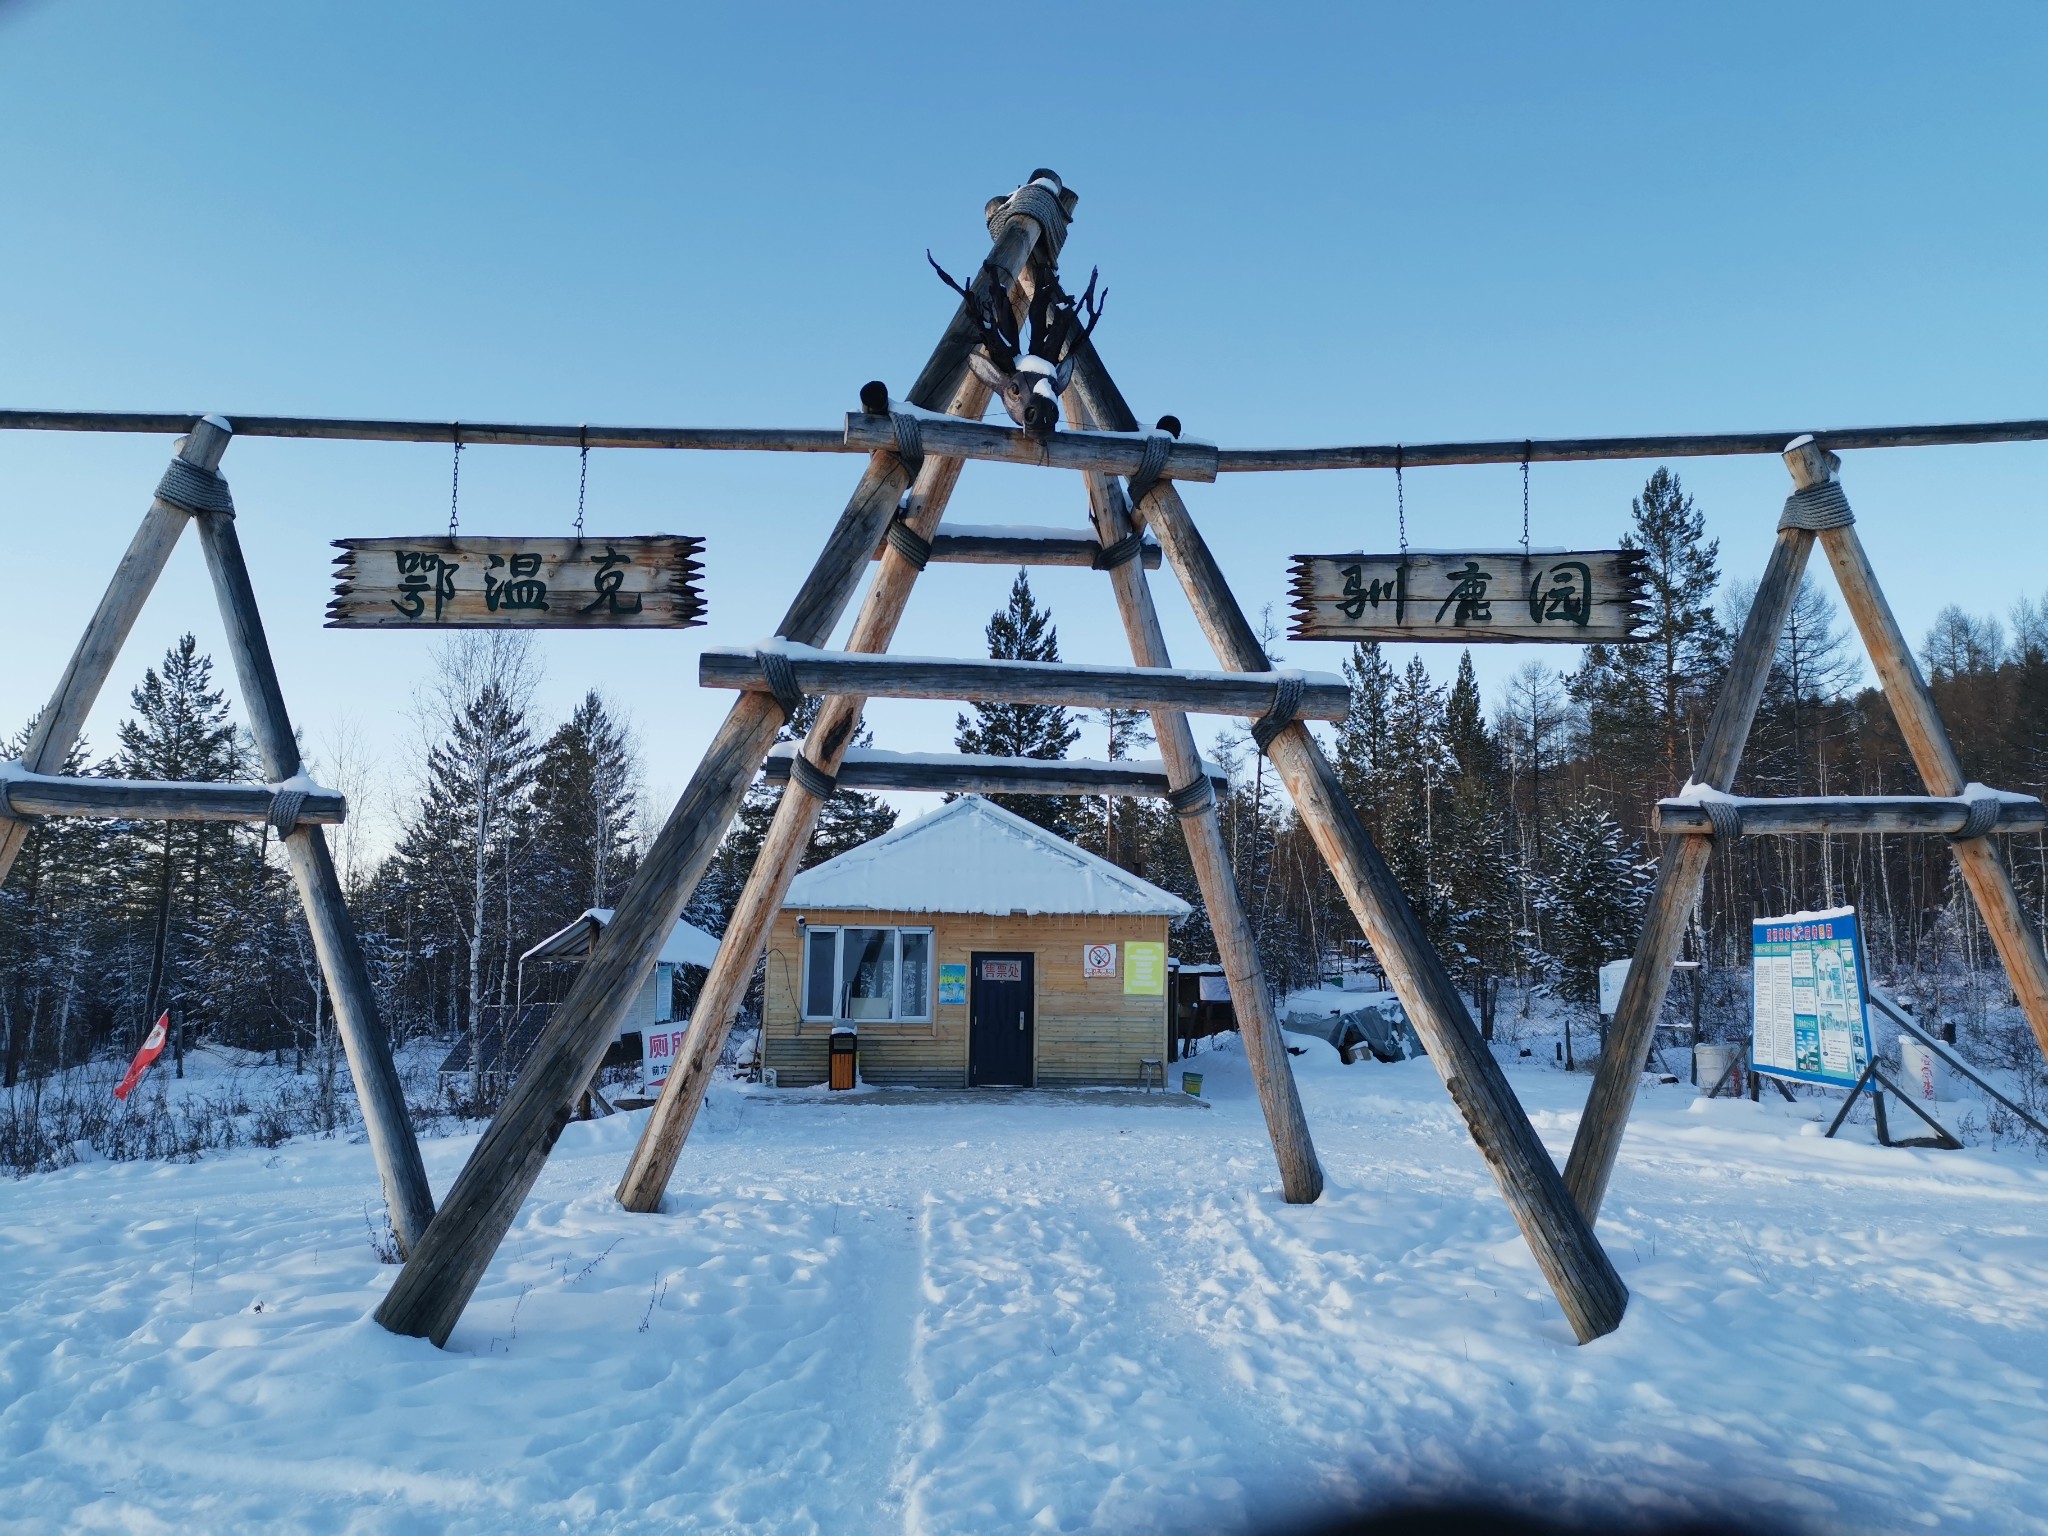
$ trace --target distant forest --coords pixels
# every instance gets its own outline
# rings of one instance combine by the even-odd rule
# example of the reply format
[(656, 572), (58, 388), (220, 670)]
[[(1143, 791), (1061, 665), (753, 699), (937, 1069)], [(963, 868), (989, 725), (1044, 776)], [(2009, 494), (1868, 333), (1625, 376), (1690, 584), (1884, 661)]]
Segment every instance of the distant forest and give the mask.
[[(1565, 671), (1531, 661), (1487, 700), (1464, 653), (1441, 681), (1420, 658), (1395, 667), (1374, 644), (1292, 662), (1344, 666), (1354, 703), (1333, 739), (1339, 774), (1488, 1033), (1544, 988), (1588, 1009), (1601, 962), (1628, 954), (1655, 869), (1651, 807), (1683, 784), (1750, 590), (1724, 581), (1718, 546), (1677, 476), (1658, 468), (1633, 503), (1626, 543), (1643, 552), (1650, 582), (1646, 643), (1586, 648)], [(458, 1037), (494, 1007), (556, 995), (558, 974), (519, 976), (518, 955), (590, 907), (611, 906), (631, 878), (653, 822), (630, 729), (595, 691), (559, 722), (535, 716), (535, 657), (518, 632), (473, 632), (450, 638), (416, 708), (422, 740), (394, 843), (373, 857), (350, 826), (329, 831), (394, 1037)], [(0, 897), (0, 999), (8, 1086), (102, 1054), (125, 1055), (164, 1008), (195, 1038), (331, 1065), (334, 1035), (309, 937), (268, 829), (219, 824), (39, 820)], [(1750, 917), (1848, 903), (1864, 912), (1872, 968), (1948, 1027), (1979, 1025), (2009, 996), (1940, 838), (1756, 838), (1714, 863), (1688, 952), (1704, 962), (1703, 1016), (1724, 1029), (1742, 1017)], [(1736, 789), (1768, 795), (1917, 792), (1919, 779), (1821, 574), (1802, 586)], [(1232, 774), (1223, 825), (1272, 985), (1298, 988), (1365, 954), (1357, 929), (1276, 781), (1240, 726), (1217, 734), (1208, 751)], [(2048, 597), (1999, 617), (1943, 609), (1920, 654), (1969, 777), (2008, 790), (2048, 792)], [(137, 681), (110, 751), (78, 750), (67, 772), (217, 781), (257, 777), (252, 749), (207, 658), (187, 636)], [(1188, 960), (1214, 956), (1176, 821), (1153, 801), (1001, 797), (1007, 805), (1197, 904), (1175, 947)], [(1115, 711), (1092, 718), (1054, 707), (980, 705), (961, 712), (955, 738), (962, 750), (1057, 759), (1103, 739), (1113, 757), (1150, 755), (1147, 718)], [(757, 783), (687, 914), (718, 931), (748, 874), (780, 792)], [(1022, 572), (986, 632), (991, 656), (1057, 660), (1058, 630)], [(842, 793), (824, 815), (811, 863), (886, 831), (896, 814), (877, 797)], [(2030, 914), (2048, 914), (2048, 838), (2000, 838)], [(313, 771), (359, 801), (381, 786), (346, 749)], [(1668, 1005), (1675, 1018), (1693, 1004), (1683, 986)]]

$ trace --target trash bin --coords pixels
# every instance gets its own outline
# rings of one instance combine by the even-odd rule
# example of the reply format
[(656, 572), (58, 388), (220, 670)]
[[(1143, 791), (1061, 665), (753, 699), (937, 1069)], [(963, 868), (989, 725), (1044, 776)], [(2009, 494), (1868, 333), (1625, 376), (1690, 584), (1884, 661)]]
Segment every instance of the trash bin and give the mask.
[(1193, 1096), (1200, 1097), (1202, 1093), (1203, 1075), (1198, 1072), (1184, 1071), (1181, 1080), (1184, 1093)]
[(829, 1062), (829, 1089), (834, 1090), (851, 1090), (856, 1086), (857, 1072), (857, 1030), (847, 1026), (837, 1026), (831, 1031)]
[(1943, 1084), (1939, 1075), (1939, 1058), (1930, 1048), (1909, 1036), (1902, 1035), (1900, 1039), (1902, 1066), (1900, 1086), (1906, 1096), (1916, 1099), (1924, 1106), (1930, 1106), (1939, 1101)]
[(1710, 1094), (1726, 1073), (1728, 1078), (1722, 1093), (1728, 1096), (1741, 1097), (1745, 1087), (1740, 1047), (1724, 1044), (1698, 1044), (1694, 1049), (1698, 1093), (1703, 1096)]

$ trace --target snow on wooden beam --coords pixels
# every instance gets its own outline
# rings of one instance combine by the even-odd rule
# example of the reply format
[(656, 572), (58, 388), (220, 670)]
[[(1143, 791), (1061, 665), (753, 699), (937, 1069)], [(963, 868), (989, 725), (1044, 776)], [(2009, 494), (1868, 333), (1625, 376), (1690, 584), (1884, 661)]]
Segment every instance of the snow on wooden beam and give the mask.
[[(1749, 799), (1729, 796), (1719, 802), (1739, 813), (1743, 836), (1780, 836), (1821, 833), (1852, 835), (1893, 834), (1953, 834), (1962, 830), (1969, 813), (1970, 800), (1960, 797), (1904, 796), (1840, 796), (1767, 799)], [(1683, 834), (1712, 835), (1715, 829), (1704, 802), (1689, 799), (1664, 799), (1657, 804), (1654, 829), (1661, 835)], [(2048, 826), (2048, 807), (2033, 797), (2000, 793), (1997, 832), (2030, 830)]]
[[(269, 818), (277, 792), (266, 784), (121, 780), (15, 773), (4, 777), (5, 806), (17, 816), (83, 817), (109, 819), (197, 821), (263, 821)], [(295, 818), (298, 823), (340, 825), (346, 818), (346, 798), (331, 790), (309, 788)]]
[[(836, 778), (841, 789), (1090, 796), (1105, 795), (1165, 797), (1176, 786), (1170, 783), (1166, 765), (1160, 761), (1045, 760), (966, 754), (924, 754), (852, 749), (846, 752)], [(781, 743), (764, 762), (764, 777), (771, 783), (787, 783), (799, 743)], [(1204, 771), (1221, 793), (1228, 793), (1228, 776), (1219, 765), (1204, 763)]]
[[(1062, 430), (1042, 436), (999, 424), (920, 414), (918, 418), (922, 449), (927, 454), (1110, 473), (1125, 476), (1137, 474), (1145, 454), (1147, 434)], [(1177, 439), (1169, 445), (1162, 478), (1211, 482), (1217, 476), (1218, 450), (1212, 443)], [(844, 438), (849, 447), (880, 451), (896, 448), (896, 427), (891, 416), (848, 412)]]
[[(1238, 673), (996, 660), (968, 660), (837, 652), (773, 641), (771, 652), (787, 662), (796, 689), (803, 694), (935, 699), (1194, 712), (1257, 718), (1271, 710), (1284, 686), (1300, 688), (1294, 718), (1333, 721), (1344, 719), (1350, 703), (1348, 684), (1335, 674), (1294, 670)], [(700, 685), (772, 693), (761, 649), (707, 649), (700, 658)]]
[[(1091, 533), (1080, 530), (1022, 525), (957, 525), (942, 525), (931, 541), (931, 562), (1005, 565), (1094, 567), (1103, 547)], [(1148, 537), (1141, 546), (1140, 557), (1146, 569), (1159, 569), (1162, 557), (1160, 546)], [(882, 558), (878, 547), (874, 559)]]

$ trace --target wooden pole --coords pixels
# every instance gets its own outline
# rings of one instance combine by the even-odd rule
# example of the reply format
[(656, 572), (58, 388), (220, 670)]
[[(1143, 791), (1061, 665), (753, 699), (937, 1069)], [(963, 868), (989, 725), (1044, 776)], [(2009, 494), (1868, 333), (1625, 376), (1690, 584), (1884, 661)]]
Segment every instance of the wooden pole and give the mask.
[[(143, 606), (189, 519), (187, 510), (155, 496), (43, 711), (37, 718), (22, 760), (28, 772), (58, 776), (77, 742), (90, 711)], [(196, 469), (213, 473), (232, 434), (219, 418), (187, 419), (181, 421), (189, 430), (176, 446), (175, 456)], [(28, 834), (27, 822), (0, 821), (0, 884), (4, 882)]]
[[(748, 692), (736, 701), (575, 981), (445, 1199), (436, 1220), (377, 1310), (376, 1319), (389, 1330), (445, 1343), (540, 1171), (585, 1084), (616, 1034), (620, 1017), (640, 990), (732, 819), (784, 717), (772, 697)], [(909, 482), (894, 454), (877, 454), (782, 625), (783, 634), (823, 639), (828, 634)]]
[[(270, 815), (277, 792), (269, 785), (204, 782), (143, 781), (59, 776), (29, 775), (3, 779), (8, 806), (17, 815), (177, 821), (263, 821)], [(338, 825), (346, 819), (345, 797), (331, 790), (311, 789), (297, 811), (297, 820), (309, 824)]]
[[(437, 1219), (377, 1310), (376, 1319), (389, 1330), (445, 1343), (571, 1113), (571, 1102), (588, 1081), (714, 854), (784, 717), (771, 697), (747, 693), (737, 700), (603, 933), (445, 1201)], [(793, 642), (816, 645), (828, 639), (911, 481), (893, 451), (872, 455), (866, 474), (776, 633)], [(963, 301), (910, 398), (921, 409), (935, 408), (923, 380), (965, 377), (975, 333)], [(1029, 220), (1010, 223), (996, 254), (1015, 247), (1020, 266), (1038, 238)]]
[[(656, 1212), (702, 1103), (776, 916), (812, 835), (822, 800), (794, 780), (785, 786), (769, 829), (694, 1006), (684, 1060), (674, 1066), (619, 1185), (616, 1196), (628, 1210)], [(887, 545), (848, 642), (849, 652), (868, 654), (886, 651), (920, 571), (897, 548)], [(836, 775), (858, 726), (865, 699), (860, 695), (836, 694), (826, 698), (802, 748), (815, 766)], [(927, 539), (939, 524), (964, 465), (960, 458), (927, 456), (914, 487), (908, 524)], [(988, 406), (990, 391), (977, 377), (963, 372), (950, 408), (955, 415), (977, 415)]]
[[(1636, 950), (1565, 1170), (1566, 1185), (1589, 1221), (1597, 1221), (1654, 1032), (1715, 841), (1709, 835), (1666, 836)], [(1812, 532), (1790, 527), (1780, 530), (1720, 688), (1720, 696), (1703, 738), (1693, 781), (1722, 793), (1730, 789), (1813, 543)]]
[[(843, 429), (545, 425), (488, 422), (295, 417), (234, 413), (237, 436), (296, 439), (680, 450), (851, 453), (869, 451), (847, 442)], [(1776, 454), (1795, 433), (1780, 431), (1283, 448), (1220, 449), (1216, 466), (1221, 473), (1271, 472), (1503, 464)], [(1842, 428), (1820, 434), (1839, 450), (2038, 441), (2048, 439), (2048, 418), (2012, 421)], [(0, 410), (0, 430), (174, 434), (186, 430), (195, 413), (31, 410)], [(944, 388), (912, 389), (911, 400), (944, 402), (959, 380), (952, 374)], [(976, 340), (970, 322), (963, 332), (968, 347)], [(1013, 228), (1012, 240), (1022, 245), (1022, 230)]]
[[(1853, 524), (1823, 530), (1818, 536), (1927, 791), (1936, 796), (1958, 796), (1965, 786), (1962, 769), (1933, 698), (1875, 576)], [(2044, 958), (2041, 939), (2026, 917), (1992, 836), (1950, 841), (1951, 849), (2042, 1052), (2048, 1057), (2048, 958)], [(1787, 451), (1786, 460), (1800, 489), (1834, 479), (1840, 462), (1830, 452), (1821, 457)]]
[[(1271, 707), (1286, 673), (1269, 670), (1253, 674), (1165, 669), (1118, 668), (1064, 663), (916, 657), (784, 648), (797, 684), (805, 693), (838, 695), (1050, 704), (1258, 716)], [(768, 692), (770, 686), (764, 662), (754, 649), (708, 648), (700, 655), (699, 685)], [(1290, 674), (1302, 684), (1296, 714), (1308, 719), (1341, 720), (1350, 708), (1348, 686), (1335, 674), (1297, 671)]]
[[(434, 1216), (432, 1196), (366, 964), (321, 827), (301, 822), (280, 838), (325, 979), (401, 1253), (413, 1252)], [(199, 511), (198, 528), (264, 773), (274, 781), (294, 779), (302, 769), (296, 738), (283, 699), (231, 511)]]
[[(1388, 869), (1306, 726), (1295, 723), (1274, 737), (1268, 754), (1380, 960), (1487, 1162), (1576, 1335), (1583, 1342), (1614, 1330), (1626, 1309), (1627, 1291), (1562, 1181)], [(1182, 583), (1199, 621), (1224, 665), (1239, 670), (1262, 670), (1271, 665), (1171, 481), (1161, 481), (1138, 510)], [(1084, 346), (1073, 383), (1092, 419), (1111, 429), (1134, 430), (1137, 422), (1091, 347)]]
[[(1178, 817), (1225, 972), (1245, 1048), (1280, 1173), (1283, 1198), (1294, 1205), (1317, 1201), (1325, 1184), (1249, 921), (1243, 910), (1212, 796), (1205, 810)], [(1125, 561), (1110, 572), (1115, 597), (1136, 665), (1153, 670), (1173, 666), (1147, 580), (1137, 561)], [(1173, 785), (1193, 784), (1204, 776), (1202, 760), (1185, 713), (1175, 710), (1152, 710), (1154, 733)], [(1134, 531), (1122, 488), (1106, 474), (1091, 471), (1084, 476), (1098, 540), (1107, 547)], [(1087, 423), (1081, 400), (1070, 391), (1063, 404), (1071, 422)]]

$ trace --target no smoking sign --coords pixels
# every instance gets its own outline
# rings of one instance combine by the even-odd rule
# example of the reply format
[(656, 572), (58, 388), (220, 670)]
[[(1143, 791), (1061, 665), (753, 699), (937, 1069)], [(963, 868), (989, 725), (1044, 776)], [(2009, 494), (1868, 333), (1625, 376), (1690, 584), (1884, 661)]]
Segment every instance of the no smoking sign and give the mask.
[(1117, 946), (1113, 944), (1090, 944), (1083, 947), (1083, 977), (1115, 977), (1117, 973)]

